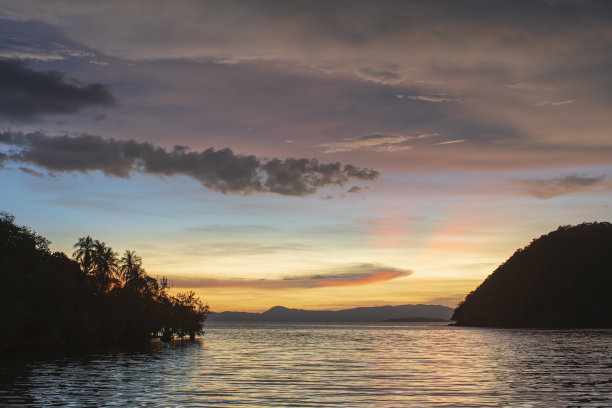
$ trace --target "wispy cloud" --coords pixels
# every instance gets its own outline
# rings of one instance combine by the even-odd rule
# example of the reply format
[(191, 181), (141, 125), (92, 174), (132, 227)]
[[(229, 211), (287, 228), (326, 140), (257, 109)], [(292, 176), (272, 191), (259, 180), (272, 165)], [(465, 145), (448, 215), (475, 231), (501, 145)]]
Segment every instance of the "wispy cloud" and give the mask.
[(463, 99), (448, 96), (448, 95), (441, 94), (439, 95), (405, 95), (404, 97), (408, 99), (416, 100), (434, 103), (453, 102), (459, 103), (463, 103)]
[(516, 90), (521, 91), (547, 90), (551, 91), (555, 89), (555, 87), (551, 86), (534, 83), (530, 83), (518, 82), (516, 83), (510, 84), (506, 84), (505, 87)]
[(217, 150), (210, 148), (201, 152), (194, 152), (183, 146), (176, 146), (169, 151), (150, 143), (131, 140), (106, 139), (95, 135), (63, 136), (47, 136), (41, 133), (0, 132), (0, 143), (15, 147), (11, 153), (1, 157), (4, 162), (28, 163), (55, 172), (85, 172), (98, 170), (109, 176), (128, 178), (131, 172), (136, 171), (163, 176), (185, 175), (195, 179), (207, 188), (224, 193), (237, 193), (246, 194), (260, 192), (270, 192), (285, 195), (302, 196), (315, 193), (319, 188), (330, 186), (341, 186), (351, 180), (372, 181), (380, 175), (377, 171), (349, 164), (333, 163), (319, 163), (316, 159), (294, 158), (264, 160), (251, 155), (236, 155), (228, 148)]
[(9, 49), (5, 48), (0, 50), (0, 57), (10, 59), (40, 60), (48, 61), (59, 60), (63, 59), (64, 57), (52, 51), (41, 49), (29, 47), (21, 46), (16, 46)]
[(524, 179), (514, 180), (510, 183), (518, 187), (522, 193), (541, 199), (547, 199), (563, 195), (590, 190), (603, 185), (605, 179), (605, 175), (592, 177), (575, 175), (570, 175), (563, 177), (544, 179)]
[(44, 177), (44, 173), (36, 171), (32, 169), (25, 167), (18, 167), (18, 170), (30, 175), (41, 178)]
[(358, 286), (384, 282), (398, 278), (411, 275), (413, 271), (374, 264), (357, 264), (326, 273), (298, 276), (291, 276), (274, 279), (230, 279), (198, 278), (179, 276), (169, 276), (169, 281), (176, 287), (205, 288), (245, 288), (268, 289), (313, 288), (351, 286)]
[(571, 104), (575, 102), (575, 100), (571, 99), (567, 100), (555, 101), (541, 101), (536, 103), (535, 105), (538, 106), (561, 106)]
[(394, 83), (399, 82), (403, 79), (401, 75), (395, 72), (389, 70), (368, 68), (363, 68), (358, 71), (358, 75), (363, 78), (371, 81), (385, 83)]
[(413, 139), (413, 137), (404, 135), (384, 134), (371, 134), (350, 138), (346, 138), (340, 141), (320, 144), (315, 146), (325, 148), (324, 153), (333, 153), (350, 151), (360, 149), (375, 148), (379, 148), (383, 146), (395, 145), (403, 143)]
[(458, 140), (454, 140), (442, 142), (436, 143), (432, 145), (442, 145), (453, 144), (465, 142), (465, 140), (464, 139), (460, 139)]
[(412, 146), (405, 145), (401, 145), (389, 144), (391, 145), (387, 145), (379, 147), (374, 150), (377, 152), (394, 152), (410, 150), (412, 149)]
[(421, 134), (416, 136), (412, 136), (395, 134), (370, 134), (349, 138), (345, 138), (340, 141), (320, 144), (315, 146), (325, 148), (324, 153), (346, 152), (361, 149), (370, 149), (379, 152), (392, 152), (411, 149), (411, 146), (404, 144), (407, 142), (437, 136), (437, 134)]

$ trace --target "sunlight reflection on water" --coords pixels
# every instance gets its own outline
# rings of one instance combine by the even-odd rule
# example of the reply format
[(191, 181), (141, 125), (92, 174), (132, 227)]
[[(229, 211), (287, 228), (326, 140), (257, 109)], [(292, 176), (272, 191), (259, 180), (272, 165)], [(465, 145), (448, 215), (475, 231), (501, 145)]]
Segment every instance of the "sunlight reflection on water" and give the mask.
[(100, 350), (58, 351), (24, 355), (0, 355), (3, 360), (0, 379), (0, 406), (35, 406), (224, 407), (295, 407), (510, 406), (612, 406), (612, 330), (510, 330), (449, 327), (443, 324), (337, 324), (289, 323), (255, 324), (210, 322), (200, 343), (155, 344), (145, 349), (123, 348)]

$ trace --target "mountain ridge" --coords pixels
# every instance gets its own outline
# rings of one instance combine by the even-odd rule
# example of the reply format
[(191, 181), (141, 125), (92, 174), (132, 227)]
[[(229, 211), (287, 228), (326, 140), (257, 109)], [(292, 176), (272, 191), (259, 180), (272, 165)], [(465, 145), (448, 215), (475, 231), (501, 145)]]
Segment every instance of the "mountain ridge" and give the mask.
[(388, 319), (409, 318), (428, 318), (449, 320), (453, 312), (452, 308), (440, 305), (410, 304), (406, 305), (390, 306), (359, 307), (334, 311), (320, 310), (293, 309), (282, 306), (275, 306), (261, 313), (227, 311), (218, 313), (213, 313), (209, 316), (210, 321), (259, 321), (263, 322), (286, 321), (315, 322), (380, 322)]

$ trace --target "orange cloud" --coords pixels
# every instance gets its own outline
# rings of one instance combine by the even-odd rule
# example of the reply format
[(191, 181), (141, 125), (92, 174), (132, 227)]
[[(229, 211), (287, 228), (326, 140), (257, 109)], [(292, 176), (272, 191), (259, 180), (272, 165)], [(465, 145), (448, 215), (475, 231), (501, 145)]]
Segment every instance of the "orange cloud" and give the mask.
[(267, 289), (311, 288), (366, 285), (388, 281), (400, 277), (411, 275), (413, 271), (372, 264), (357, 264), (351, 266), (335, 270), (330, 273), (271, 279), (224, 279), (177, 276), (168, 276), (169, 281), (174, 287), (187, 288), (242, 288)]
[(317, 286), (324, 287), (349, 286), (353, 286), (370, 284), (388, 281), (400, 277), (409, 275), (411, 271), (405, 271), (393, 269), (389, 270), (379, 270), (364, 276), (355, 278), (354, 280), (344, 279), (338, 279), (334, 277), (327, 277), (318, 282)]

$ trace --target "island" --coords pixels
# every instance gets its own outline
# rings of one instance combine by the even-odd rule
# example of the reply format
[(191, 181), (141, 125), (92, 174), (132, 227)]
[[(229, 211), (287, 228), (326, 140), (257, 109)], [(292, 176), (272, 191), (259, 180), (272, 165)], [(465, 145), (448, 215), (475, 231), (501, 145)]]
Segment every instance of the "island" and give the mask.
[(480, 326), (518, 328), (612, 328), (612, 297), (610, 293), (612, 286), (612, 224), (605, 222), (594, 222), (571, 226), (561, 226), (556, 230), (533, 240), (527, 247), (518, 250), (489, 276), (457, 306), (452, 317), (458, 326)]

